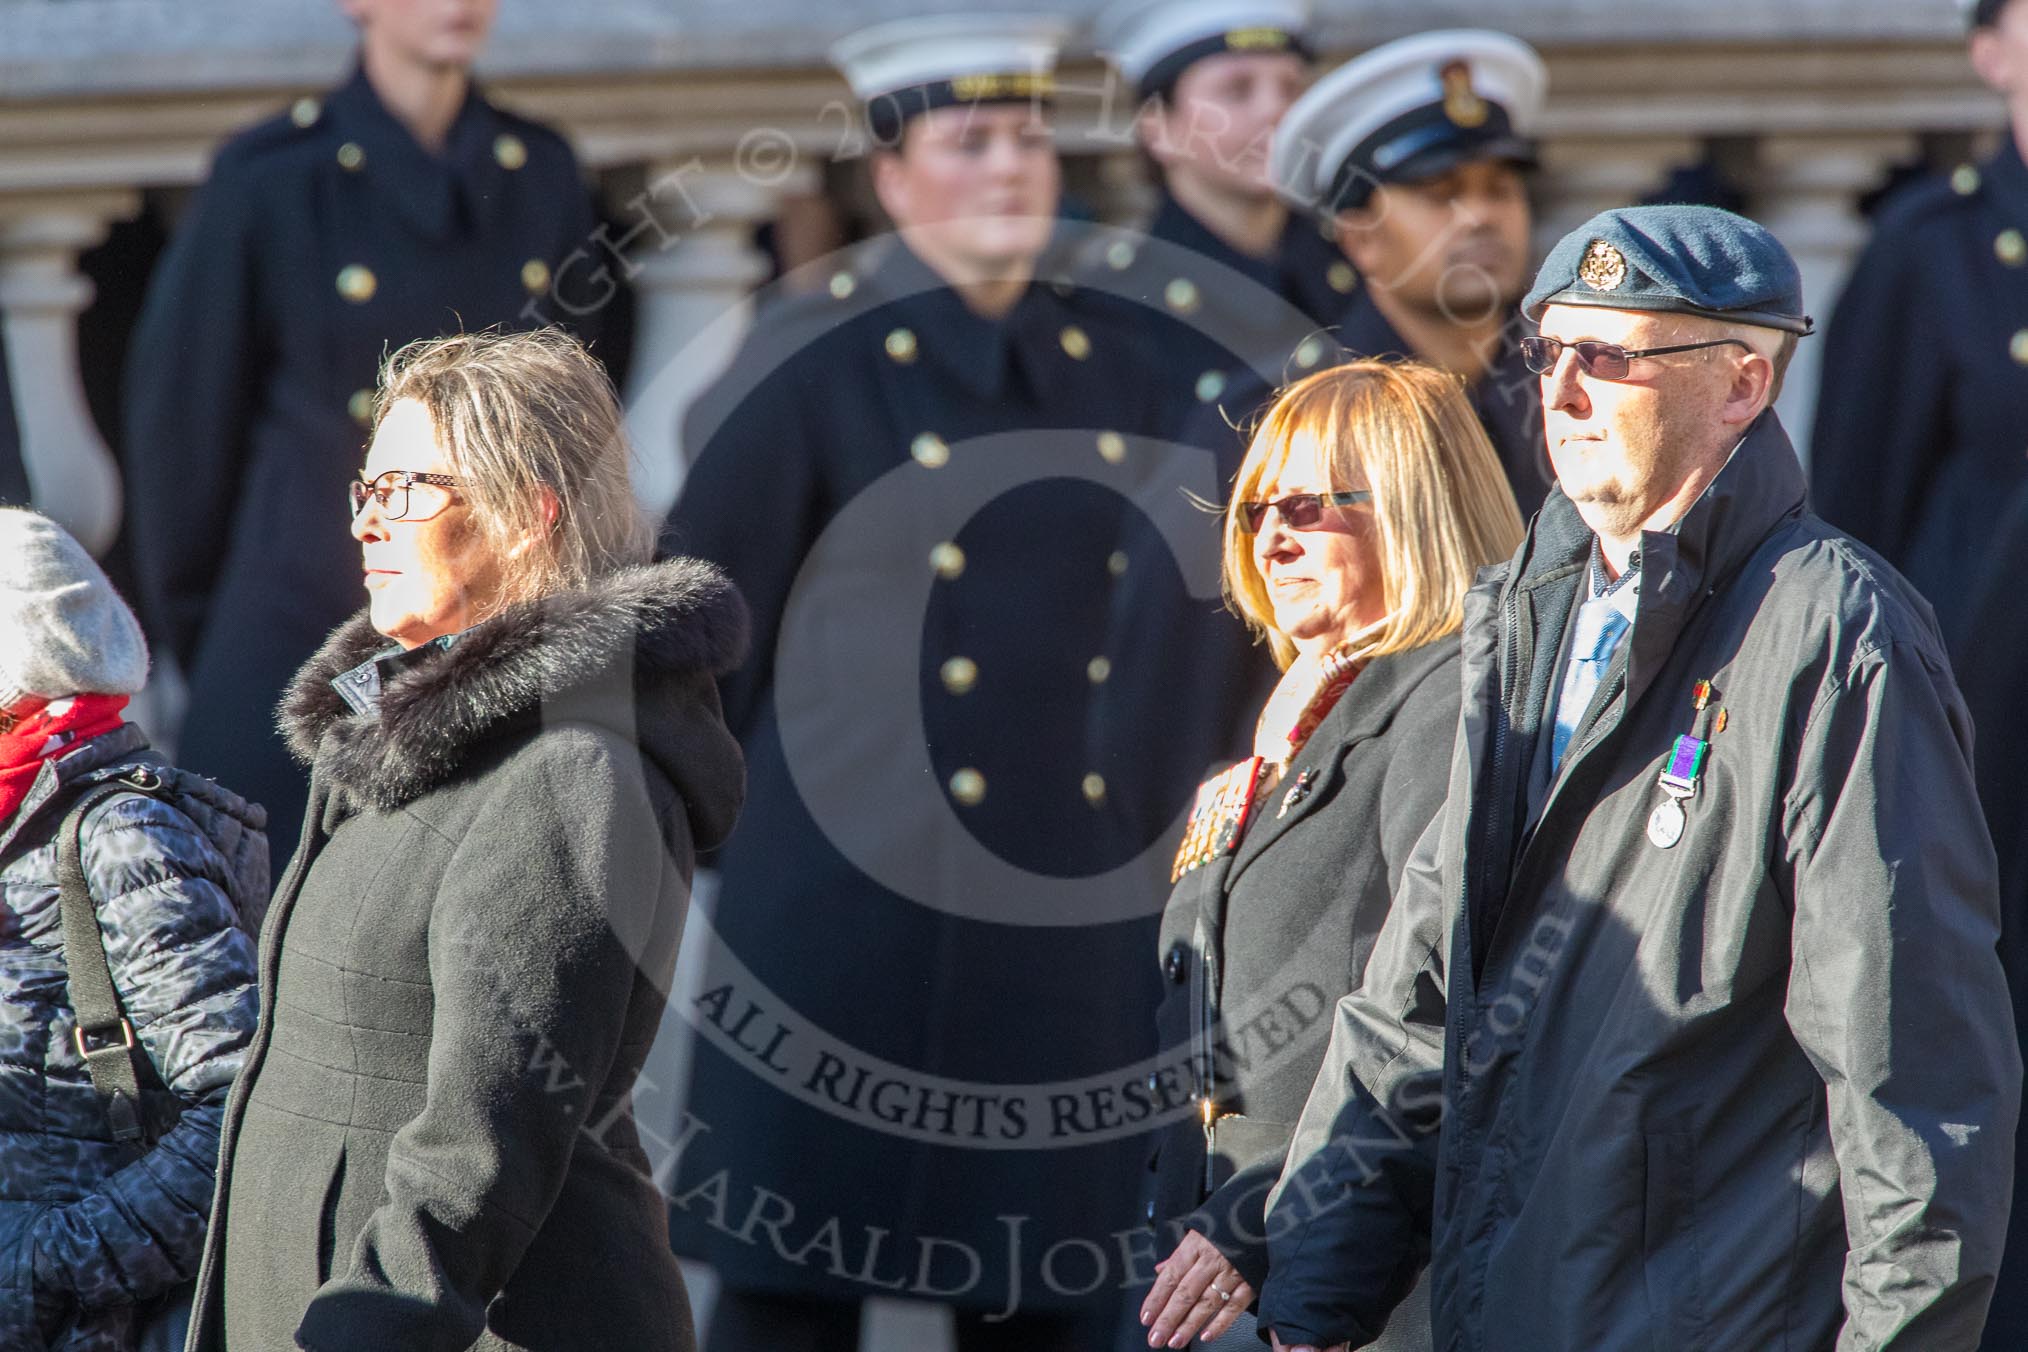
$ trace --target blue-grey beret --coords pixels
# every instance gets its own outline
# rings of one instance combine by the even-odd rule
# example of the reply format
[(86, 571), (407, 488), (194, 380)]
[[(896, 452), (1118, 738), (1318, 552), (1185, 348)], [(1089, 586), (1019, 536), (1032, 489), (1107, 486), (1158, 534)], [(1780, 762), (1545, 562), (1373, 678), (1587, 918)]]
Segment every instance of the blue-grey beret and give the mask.
[(1537, 321), (1548, 304), (1586, 305), (1622, 309), (1691, 314), (1801, 334), (1812, 332), (1812, 320), (1804, 313), (1800, 273), (1794, 258), (1771, 232), (1742, 216), (1709, 206), (1663, 205), (1622, 208), (1602, 212), (1563, 238), (1550, 252), (1523, 304), (1524, 314)]

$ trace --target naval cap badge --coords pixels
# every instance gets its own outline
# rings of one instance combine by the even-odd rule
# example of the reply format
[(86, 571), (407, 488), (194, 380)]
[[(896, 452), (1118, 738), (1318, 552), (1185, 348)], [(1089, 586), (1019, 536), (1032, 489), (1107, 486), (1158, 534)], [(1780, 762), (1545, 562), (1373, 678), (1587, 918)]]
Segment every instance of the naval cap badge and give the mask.
[(1440, 75), (1444, 91), (1443, 106), (1447, 119), (1457, 126), (1469, 129), (1484, 125), (1489, 117), (1488, 104), (1474, 89), (1470, 64), (1463, 60), (1455, 60), (1442, 67)]
[(1614, 291), (1624, 284), (1628, 275), (1628, 266), (1622, 253), (1608, 241), (1599, 239), (1591, 242), (1578, 267), (1578, 278), (1591, 289), (1599, 291)]

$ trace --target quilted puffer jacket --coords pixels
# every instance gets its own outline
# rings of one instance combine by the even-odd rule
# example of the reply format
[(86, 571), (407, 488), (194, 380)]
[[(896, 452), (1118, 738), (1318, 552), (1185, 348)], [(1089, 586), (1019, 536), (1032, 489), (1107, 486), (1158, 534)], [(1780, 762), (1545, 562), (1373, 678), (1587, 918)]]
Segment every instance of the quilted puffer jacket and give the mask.
[[(256, 1023), (255, 948), (251, 933), (267, 897), (268, 863), (263, 811), (206, 779), (170, 768), (148, 750), (142, 731), (130, 724), (88, 741), (46, 765), (15, 817), (0, 823), (0, 1348), (10, 1352), (115, 1352), (132, 1347), (163, 1298), (194, 1274), (205, 1237), (224, 1102)], [(82, 851), (114, 982), (141, 1047), (176, 1103), (150, 1103), (151, 1122), (182, 1116), (148, 1147), (117, 1142), (76, 1048), (61, 934), (55, 839), (64, 816), (87, 788), (143, 766), (164, 781), (160, 794), (121, 793), (97, 803), (84, 820)]]

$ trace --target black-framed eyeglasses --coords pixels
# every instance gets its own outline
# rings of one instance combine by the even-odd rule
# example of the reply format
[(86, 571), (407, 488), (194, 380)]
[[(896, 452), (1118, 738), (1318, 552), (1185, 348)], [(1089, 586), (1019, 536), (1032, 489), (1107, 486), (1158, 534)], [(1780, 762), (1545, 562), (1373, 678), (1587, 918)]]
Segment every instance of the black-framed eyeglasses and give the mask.
[(1318, 527), (1328, 506), (1349, 506), (1371, 501), (1373, 493), (1366, 490), (1295, 494), (1265, 501), (1248, 501), (1240, 503), (1238, 509), (1243, 526), (1248, 533), (1258, 533), (1270, 508), (1274, 509), (1288, 528), (1295, 530), (1310, 530)]
[(1628, 376), (1631, 361), (1638, 358), (1667, 355), (1726, 345), (1737, 346), (1751, 353), (1751, 346), (1736, 337), (1643, 349), (1627, 349), (1615, 344), (1589, 340), (1566, 343), (1554, 338), (1532, 336), (1522, 338), (1519, 343), (1522, 359), (1530, 370), (1539, 375), (1547, 375), (1556, 368), (1564, 351), (1570, 350), (1586, 374), (1605, 380), (1622, 380)]
[(411, 517), (411, 486), (418, 484), (449, 488), (463, 486), (467, 481), (456, 476), (434, 473), (388, 470), (371, 480), (355, 479), (349, 485), (349, 498), (352, 516), (356, 518), (370, 498), (377, 503), (382, 516), (389, 520), (428, 520), (449, 506), (449, 496), (425, 495), (426, 509)]

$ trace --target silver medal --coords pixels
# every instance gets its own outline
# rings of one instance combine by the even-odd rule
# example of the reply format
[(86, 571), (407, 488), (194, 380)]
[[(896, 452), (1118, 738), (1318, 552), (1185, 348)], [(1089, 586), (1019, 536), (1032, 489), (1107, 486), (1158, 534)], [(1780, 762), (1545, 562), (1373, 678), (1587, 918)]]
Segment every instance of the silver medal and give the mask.
[(1647, 830), (1648, 837), (1655, 846), (1664, 849), (1672, 848), (1681, 838), (1685, 827), (1686, 817), (1680, 800), (1672, 796), (1657, 804), (1648, 819)]

